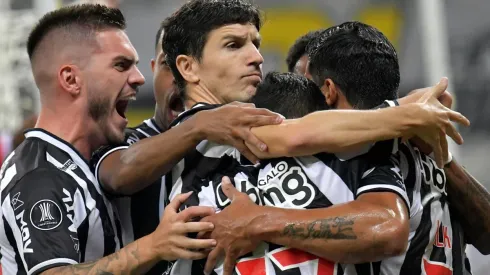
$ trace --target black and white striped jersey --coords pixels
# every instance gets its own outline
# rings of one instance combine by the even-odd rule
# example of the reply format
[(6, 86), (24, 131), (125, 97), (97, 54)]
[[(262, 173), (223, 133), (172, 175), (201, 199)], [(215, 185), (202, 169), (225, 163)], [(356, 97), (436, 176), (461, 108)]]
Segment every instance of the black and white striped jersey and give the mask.
[[(164, 176), (162, 179), (155, 182), (149, 186), (129, 197), (110, 197), (113, 204), (118, 211), (122, 227), (122, 233), (123, 243), (126, 245), (153, 232), (157, 227), (162, 216), (167, 195), (164, 183)], [(105, 146), (101, 148), (94, 153), (90, 162), (98, 183), (98, 178), (100, 165), (105, 158), (113, 152), (120, 150), (126, 149), (131, 145), (143, 139), (157, 135), (163, 132), (158, 126), (154, 119), (152, 118), (144, 121), (139, 125), (133, 128), (127, 128), (125, 131), (126, 138), (125, 144)], [(162, 274), (167, 268), (167, 262), (160, 262), (146, 274)]]
[[(173, 186), (170, 196), (172, 200), (177, 194), (194, 191), (184, 207), (203, 205), (222, 209), (230, 203), (222, 191), (220, 185), (222, 176), (231, 176), (238, 190), (248, 194), (256, 204), (295, 209), (310, 209), (327, 207), (337, 204), (352, 201), (362, 194), (370, 192), (395, 192), (409, 205), (409, 201), (398, 168), (389, 157), (393, 149), (392, 142), (388, 147), (379, 142), (363, 157), (352, 157), (345, 161), (333, 154), (319, 154), (314, 156), (297, 158), (280, 158), (264, 162), (258, 167), (247, 165), (245, 160), (240, 159), (240, 154), (232, 147), (214, 144), (208, 141), (202, 141), (172, 172)], [(235, 268), (236, 274), (287, 274), (291, 275), (314, 274), (343, 274), (349, 267), (329, 262), (304, 252), (268, 243), (262, 243), (254, 252), (241, 258)], [(172, 267), (171, 274), (202, 274), (205, 261), (177, 260)], [(370, 263), (364, 265), (352, 266), (351, 268), (359, 274), (370, 274)], [(215, 268), (215, 274), (222, 274), (222, 265)]]
[(446, 176), (443, 169), (439, 169), (433, 159), (422, 153), (415, 147), (409, 144), (400, 144), (399, 163), (403, 175), (411, 205), (410, 222), (411, 230), (407, 252), (399, 257), (399, 265), (393, 265), (382, 268), (382, 274), (399, 274), (403, 275), (420, 274), (428, 275), (451, 274), (457, 275), (470, 274), (470, 268), (465, 252), (466, 246), (462, 229), (459, 223), (451, 214), (449, 208), (446, 187)]
[(121, 243), (118, 221), (112, 207), (97, 184), (88, 164), (78, 152), (68, 143), (41, 129), (34, 129), (26, 132), (26, 140), (8, 156), (0, 171), (1, 188), (0, 241), (1, 266), (3, 274), (38, 274), (53, 267), (80, 263), (99, 259), (120, 249)]

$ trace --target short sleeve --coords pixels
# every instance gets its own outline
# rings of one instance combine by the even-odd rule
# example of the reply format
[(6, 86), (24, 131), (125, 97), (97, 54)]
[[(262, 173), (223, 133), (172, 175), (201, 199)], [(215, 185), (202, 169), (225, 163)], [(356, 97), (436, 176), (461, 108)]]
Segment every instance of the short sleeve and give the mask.
[(407, 205), (407, 209), (410, 209), (410, 204), (399, 166), (393, 157), (382, 161), (374, 162), (374, 164), (367, 168), (363, 173), (356, 194), (356, 198), (363, 194), (371, 192), (391, 192), (395, 193), (401, 197)]
[(74, 222), (74, 203), (71, 195), (77, 187), (77, 183), (70, 177), (63, 172), (55, 169), (37, 169), (25, 175), (8, 193), (2, 204), (2, 210), (4, 218), (11, 228), (17, 249), (28, 274), (38, 274), (53, 267), (76, 264), (80, 261), (79, 240), (76, 226)]
[(123, 150), (128, 148), (130, 144), (123, 143), (122, 144), (114, 145), (109, 145), (101, 147), (95, 151), (92, 155), (90, 162), (90, 166), (95, 176), (98, 183), (100, 184), (99, 177), (99, 172), (100, 166), (104, 159), (114, 152), (119, 150)]

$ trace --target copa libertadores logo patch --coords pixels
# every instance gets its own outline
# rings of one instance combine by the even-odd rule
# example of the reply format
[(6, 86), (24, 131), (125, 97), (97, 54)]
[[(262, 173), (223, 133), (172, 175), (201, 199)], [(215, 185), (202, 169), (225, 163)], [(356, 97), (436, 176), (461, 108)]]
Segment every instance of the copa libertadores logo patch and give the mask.
[(62, 213), (60, 207), (56, 203), (51, 200), (44, 199), (35, 203), (31, 209), (30, 214), (30, 220), (32, 225), (37, 229), (45, 231), (54, 229), (58, 227), (61, 223), (63, 218)]

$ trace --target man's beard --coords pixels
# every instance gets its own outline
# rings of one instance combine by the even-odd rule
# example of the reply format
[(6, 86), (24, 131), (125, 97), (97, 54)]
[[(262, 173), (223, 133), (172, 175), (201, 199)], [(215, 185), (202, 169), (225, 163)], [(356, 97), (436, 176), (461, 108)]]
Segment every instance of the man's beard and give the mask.
[(89, 104), (89, 115), (95, 122), (98, 126), (105, 139), (108, 144), (118, 144), (124, 142), (124, 133), (115, 133), (109, 128), (108, 120), (112, 110), (111, 105), (111, 99), (91, 94), (88, 104)]

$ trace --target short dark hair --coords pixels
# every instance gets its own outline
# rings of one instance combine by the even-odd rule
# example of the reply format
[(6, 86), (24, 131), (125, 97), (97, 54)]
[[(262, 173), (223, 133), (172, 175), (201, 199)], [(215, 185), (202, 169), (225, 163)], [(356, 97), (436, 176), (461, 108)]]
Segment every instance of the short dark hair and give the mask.
[(319, 30), (315, 31), (311, 31), (297, 39), (291, 47), (287, 55), (286, 61), (288, 69), (288, 72), (293, 72), (296, 64), (301, 57), (307, 54), (307, 51), (306, 51), (308, 44), (316, 39), (322, 31), (323, 30)]
[(161, 24), (156, 34), (155, 45), (155, 53), (157, 53), (158, 49), (158, 45), (161, 41), (161, 36), (163, 29), (163, 24)]
[(191, 56), (199, 60), (201, 59), (203, 50), (210, 32), (220, 27), (232, 24), (253, 24), (259, 31), (261, 26), (261, 15), (259, 9), (255, 6), (243, 0), (192, 0), (184, 5), (177, 11), (163, 22), (164, 29), (163, 42), (163, 49), (166, 54), (167, 61), (174, 75), (179, 90), (183, 91), (186, 85), (185, 81), (176, 66), (176, 57), (181, 54)]
[(88, 37), (95, 32), (111, 28), (115, 28), (123, 30), (126, 28), (125, 18), (119, 9), (113, 8), (98, 4), (82, 4), (80, 5), (71, 5), (55, 10), (44, 15), (38, 22), (31, 32), (28, 39), (27, 46), (28, 55), (31, 60), (36, 49), (44, 38), (53, 30), (62, 29), (73, 36)]
[(269, 72), (261, 83), (257, 87), (256, 95), (250, 101), (260, 108), (265, 108), (283, 115), (288, 119), (299, 118), (316, 111), (325, 110), (329, 108), (322, 93), (317, 85), (312, 81), (303, 76), (292, 73), (287, 73)]
[(385, 100), (397, 98), (400, 76), (397, 53), (394, 47), (384, 35), (374, 27), (358, 22), (347, 22), (340, 25), (330, 28), (322, 33), (309, 48), (309, 70), (315, 83), (321, 87), (326, 79), (330, 79), (339, 86), (348, 101), (355, 109), (369, 109), (379, 105)]

